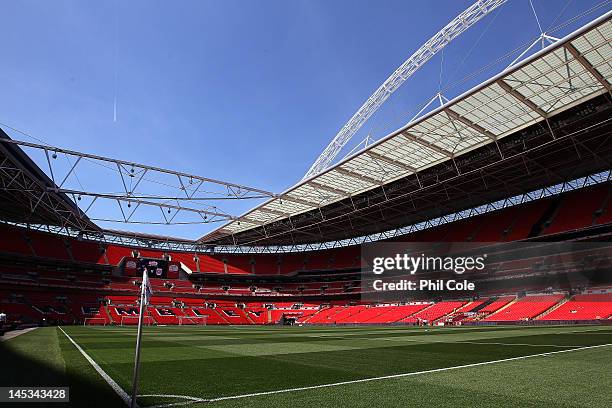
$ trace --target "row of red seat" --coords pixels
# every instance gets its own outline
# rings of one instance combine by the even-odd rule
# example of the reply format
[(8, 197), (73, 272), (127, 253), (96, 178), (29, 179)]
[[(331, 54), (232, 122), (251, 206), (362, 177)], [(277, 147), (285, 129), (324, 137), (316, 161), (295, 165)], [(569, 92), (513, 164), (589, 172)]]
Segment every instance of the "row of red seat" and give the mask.
[[(239, 307), (236, 303), (224, 301), (205, 302), (201, 300), (196, 305), (192, 298), (188, 303), (180, 299), (158, 298), (153, 297), (147, 311), (146, 319), (151, 323), (162, 325), (180, 325), (193, 324), (226, 325), (267, 324), (277, 323), (285, 316), (291, 316), (297, 318), (310, 315), (316, 312), (317, 308), (310, 306), (305, 308), (299, 307), (269, 309), (261, 304), (252, 304)], [(84, 323), (93, 325), (100, 324), (133, 325), (138, 323), (139, 308), (134, 297), (118, 296), (109, 296), (110, 305), (101, 306), (96, 314), (87, 319)]]
[[(464, 241), (483, 242), (515, 241), (527, 238), (536, 223), (544, 221), (540, 234), (552, 234), (580, 229), (591, 226), (612, 223), (612, 190), (609, 182), (567, 193), (561, 196), (561, 201), (555, 198), (544, 199), (417, 232), (398, 238), (404, 241), (421, 242), (460, 242)], [(359, 267), (359, 246), (345, 248), (285, 254), (198, 254), (199, 264), (195, 262), (193, 253), (166, 253), (157, 250), (137, 249), (141, 257), (161, 258), (165, 254), (170, 255), (174, 261), (180, 262), (193, 271), (239, 274), (286, 274), (298, 271), (337, 270)], [(133, 256), (133, 249), (121, 246), (91, 242), (18, 228), (1, 224), (0, 233), (4, 238), (0, 244), (0, 251), (4, 252), (81, 262), (111, 265), (118, 265), (124, 258)], [(557, 207), (550, 219), (541, 220), (552, 205)]]
[(12, 253), (30, 256), (78, 262), (111, 265), (115, 266), (120, 264), (124, 258), (131, 258), (135, 249), (141, 257), (161, 258), (165, 255), (170, 255), (173, 261), (181, 262), (192, 271), (240, 274), (265, 274), (269, 275), (293, 273), (299, 271), (342, 269), (359, 267), (359, 247), (355, 247), (288, 254), (219, 254), (215, 255), (199, 254), (196, 261), (194, 254), (132, 248), (109, 244), (81, 241), (67, 237), (19, 228), (5, 224), (0, 224), (0, 234), (8, 239), (0, 241), (0, 252)]
[[(507, 322), (529, 320), (556, 321), (603, 320), (612, 318), (612, 293), (577, 295), (569, 299), (562, 294), (542, 295), (530, 295), (519, 298), (512, 296), (472, 301), (421, 302), (403, 305), (370, 305), (366, 304), (348, 305), (337, 304), (322, 307), (316, 304), (268, 303), (249, 303), (240, 305), (231, 301), (162, 297), (153, 297), (146, 318), (149, 322), (159, 324), (267, 324), (278, 323), (283, 317), (297, 319), (298, 323), (315, 324), (382, 324), (397, 323), (416, 324), (451, 323), (475, 321), (494, 322)], [(59, 297), (40, 292), (29, 292), (19, 299), (11, 298), (9, 292), (0, 292), (0, 312), (5, 312), (12, 320), (26, 320), (38, 322), (44, 319), (61, 323), (73, 323), (84, 320), (89, 324), (136, 324), (139, 310), (135, 296), (114, 296), (99, 297), (76, 295)], [(96, 301), (106, 299), (107, 305), (96, 306)]]
[(496, 312), (484, 318), (483, 321), (513, 321), (530, 320), (545, 312), (558, 303), (565, 297), (561, 294), (555, 295), (527, 296), (509, 303), (505, 306), (501, 308)]
[(597, 320), (610, 318), (612, 315), (612, 294), (588, 294), (586, 295), (577, 295), (568, 301), (561, 304), (555, 309), (543, 316), (538, 320)]

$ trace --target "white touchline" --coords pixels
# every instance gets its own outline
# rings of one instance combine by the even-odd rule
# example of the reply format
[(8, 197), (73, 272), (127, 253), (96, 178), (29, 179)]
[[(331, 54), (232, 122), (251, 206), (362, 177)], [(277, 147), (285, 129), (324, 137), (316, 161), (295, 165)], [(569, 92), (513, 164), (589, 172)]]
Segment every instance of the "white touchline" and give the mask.
[(32, 328), (28, 328), (20, 330), (15, 330), (7, 332), (3, 335), (0, 335), (0, 342), (7, 341), (16, 337), (34, 330), (38, 328), (39, 327), (34, 327)]
[(546, 356), (583, 350), (611, 346), (612, 344), (603, 344), (601, 345), (589, 346), (572, 349), (549, 352), (509, 358), (495, 360), (456, 366), (428, 370), (406, 373), (375, 377), (340, 382), (309, 386), (286, 389), (245, 394), (232, 396), (221, 397), (209, 399), (202, 401), (207, 403), (228, 400), (245, 398), (285, 393), (332, 387), (367, 382), (406, 377), (452, 370), (493, 364), (536, 357)]
[(426, 340), (410, 339), (404, 338), (397, 336), (399, 337), (392, 337), (370, 338), (364, 340), (379, 341), (391, 341), (400, 343), (403, 342), (408, 342), (422, 344), (444, 343), (449, 344), (464, 344), (487, 345), (519, 346), (542, 347), (572, 348), (579, 348), (583, 346), (575, 345), (564, 345), (542, 344), (520, 343), (489, 342), (456, 340), (457, 341), (431, 340)]
[(131, 402), (131, 397), (108, 375), (86, 352), (65, 332), (62, 328), (57, 326), (68, 339), (77, 349), (101, 376), (111, 387), (129, 407)]
[(169, 398), (182, 399), (186, 399), (186, 401), (167, 403), (156, 405), (145, 407), (148, 408), (168, 408), (178, 406), (188, 405), (201, 402), (206, 402), (206, 400), (202, 398), (183, 395), (163, 394), (147, 394), (145, 395), (138, 395), (141, 397), (154, 397)]

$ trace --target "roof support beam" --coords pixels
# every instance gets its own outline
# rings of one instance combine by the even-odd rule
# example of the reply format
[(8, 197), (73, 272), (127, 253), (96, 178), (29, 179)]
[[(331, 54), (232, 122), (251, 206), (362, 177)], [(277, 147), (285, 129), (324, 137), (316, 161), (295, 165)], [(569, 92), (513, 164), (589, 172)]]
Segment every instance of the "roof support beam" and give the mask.
[(262, 226), (266, 224), (265, 222), (260, 221), (250, 218), (247, 216), (243, 217), (242, 217), (237, 220), (239, 222), (241, 221), (252, 224)]
[[(19, 140), (4, 138), (0, 138), (0, 144), (10, 144), (42, 150), (47, 154), (50, 152), (57, 154), (63, 154), (80, 159), (89, 159), (93, 161), (113, 163), (118, 166), (123, 166), (131, 169), (135, 168), (159, 173), (172, 175), (222, 186), (227, 188), (232, 195), (240, 196), (241, 194), (236, 192), (250, 192), (271, 197), (277, 197), (274, 193), (259, 189), (237, 184), (200, 176), (158, 167), (106, 157), (67, 149), (28, 142)], [(119, 168), (119, 172), (122, 176), (124, 174)]]
[(591, 64), (571, 43), (568, 42), (564, 44), (564, 46), (580, 64), (604, 86), (609, 93), (611, 90), (611, 85), (604, 76), (596, 69)]
[(528, 99), (502, 79), (495, 81), (502, 89), (535, 112), (544, 119), (548, 119), (548, 115), (545, 111), (538, 107), (535, 103)]
[(279, 197), (279, 204), (282, 205), (282, 201), (295, 202), (293, 203), (300, 204), (306, 206), (310, 208), (316, 208), (320, 206), (318, 205), (320, 204), (309, 201), (287, 195), (284, 195)]
[(376, 185), (382, 185), (383, 183), (379, 180), (374, 179), (374, 178), (356, 173), (345, 169), (340, 167), (338, 167), (333, 170), (341, 174), (358, 180), (367, 182)]
[(406, 131), (398, 134), (409, 141), (414, 142), (423, 146), (440, 154), (449, 158), (454, 157), (453, 153), (450, 152), (434, 144), (421, 139), (414, 135)]
[(382, 161), (403, 169), (410, 172), (415, 172), (416, 174), (416, 169), (411, 166), (385, 156), (374, 152), (370, 150), (366, 150), (364, 153), (376, 160)]
[(310, 180), (307, 184), (317, 189), (325, 191), (345, 197), (349, 196), (349, 193), (345, 191), (328, 186), (326, 186), (317, 182), (311, 181)]
[(449, 108), (445, 108), (444, 110), (451, 119), (452, 120), (456, 120), (462, 123), (468, 127), (481, 134), (494, 141), (498, 138), (494, 134), (490, 132), (481, 126), (477, 124), (472, 122), (466, 118), (463, 117)]
[(257, 209), (258, 211), (271, 214), (285, 217), (289, 217), (292, 215), (286, 212), (279, 211), (262, 206), (263, 207), (261, 207)]

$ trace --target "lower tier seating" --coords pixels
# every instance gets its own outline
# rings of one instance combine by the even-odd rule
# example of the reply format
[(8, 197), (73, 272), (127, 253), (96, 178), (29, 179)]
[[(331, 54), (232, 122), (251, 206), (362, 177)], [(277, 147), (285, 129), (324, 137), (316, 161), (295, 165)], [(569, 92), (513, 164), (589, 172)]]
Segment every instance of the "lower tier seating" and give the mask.
[(488, 316), (482, 320), (489, 321), (517, 321), (533, 319), (534, 318), (551, 308), (558, 303), (564, 298), (564, 295), (559, 294), (559, 295), (526, 296), (510, 304), (506, 307), (500, 309), (499, 311)]
[(453, 301), (449, 302), (441, 302), (433, 304), (419, 312), (400, 321), (408, 323), (429, 322), (431, 323), (453, 312), (457, 309), (463, 306), (467, 302), (458, 302)]
[[(612, 320), (612, 287), (607, 293), (587, 293), (570, 296), (564, 293), (550, 294), (532, 294), (518, 298), (514, 295), (468, 301), (417, 302), (409, 304), (347, 304), (341, 301), (335, 301), (331, 304), (284, 302), (260, 302), (238, 303), (234, 301), (187, 297), (158, 296), (153, 298), (144, 317), (146, 324), (169, 325), (232, 325), (275, 324), (292, 321), (302, 324), (473, 324), (480, 322), (517, 322), (529, 320), (546, 321), (575, 321)], [(11, 291), (0, 291), (0, 313), (6, 313), (9, 322), (43, 324), (133, 325), (138, 323), (139, 307), (136, 296), (120, 295), (72, 294), (64, 295), (23, 289), (18, 294)]]
[(584, 295), (577, 295), (537, 320), (545, 320), (549, 321), (558, 320), (566, 321), (575, 320), (594, 320), (609, 319), (612, 315), (612, 294), (588, 294)]

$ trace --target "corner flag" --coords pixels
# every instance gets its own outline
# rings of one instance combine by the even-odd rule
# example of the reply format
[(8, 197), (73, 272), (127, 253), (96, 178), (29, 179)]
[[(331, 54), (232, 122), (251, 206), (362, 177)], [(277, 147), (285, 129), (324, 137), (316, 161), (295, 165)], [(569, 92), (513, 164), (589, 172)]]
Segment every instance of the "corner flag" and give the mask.
[(153, 293), (146, 268), (144, 268), (140, 294), (140, 311), (139, 315), (137, 337), (133, 378), (131, 408), (136, 408), (137, 406), (136, 400), (137, 396), (139, 372), (140, 355), (143, 319), (146, 311), (146, 307), (149, 303)]

